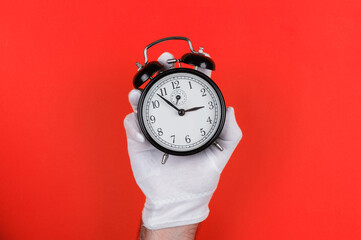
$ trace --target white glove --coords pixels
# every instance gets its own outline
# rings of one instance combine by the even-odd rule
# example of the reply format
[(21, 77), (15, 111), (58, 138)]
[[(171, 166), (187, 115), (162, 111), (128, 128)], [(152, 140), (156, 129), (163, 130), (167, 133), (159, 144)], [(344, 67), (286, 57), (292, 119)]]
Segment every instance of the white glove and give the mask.
[[(222, 171), (242, 137), (242, 133), (236, 122), (233, 107), (228, 107), (226, 113), (226, 119), (224, 127), (217, 141), (225, 150), (221, 151), (213, 145), (202, 151), (196, 154), (187, 156), (176, 156), (170, 155), (165, 165), (161, 164), (161, 160), (164, 153), (152, 146), (145, 138), (139, 127), (137, 117), (137, 106), (141, 91), (133, 89), (129, 94), (129, 100), (134, 112), (127, 115), (124, 121), (127, 137), (129, 155), (134, 176), (137, 183), (146, 197), (146, 201), (144, 207), (142, 215), (143, 224), (149, 229), (154, 230), (165, 228), (198, 223), (206, 219), (209, 213), (208, 205), (213, 193), (216, 188)], [(173, 57), (170, 53), (163, 53), (158, 60), (165, 66), (164, 70), (172, 66), (165, 61)], [(210, 76), (211, 71), (202, 69), (204, 73)]]

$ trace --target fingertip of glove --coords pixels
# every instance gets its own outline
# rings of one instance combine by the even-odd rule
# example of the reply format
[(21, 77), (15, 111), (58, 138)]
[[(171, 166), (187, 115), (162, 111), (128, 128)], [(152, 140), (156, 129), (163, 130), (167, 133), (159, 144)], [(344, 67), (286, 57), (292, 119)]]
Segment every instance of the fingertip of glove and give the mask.
[(226, 111), (227, 109), (227, 112), (235, 114), (234, 113), (234, 108), (232, 106), (228, 106), (230, 107), (227, 107)]
[(159, 62), (163, 62), (166, 63), (166, 61), (172, 58), (174, 58), (173, 54), (172, 54), (168, 52), (164, 52), (158, 57), (157, 61)]
[(227, 123), (231, 123), (232, 121), (232, 123), (236, 121), (235, 116), (235, 112), (233, 107), (227, 107), (226, 112), (226, 121)]
[(165, 52), (161, 54), (157, 60), (163, 67), (162, 67), (161, 71), (164, 71), (168, 69), (173, 68), (175, 64), (173, 63), (168, 63), (169, 58), (170, 59), (173, 59), (174, 57), (171, 53), (167, 52)]
[(240, 128), (237, 123), (235, 115), (235, 111), (233, 107), (227, 107), (226, 116), (226, 120), (223, 133), (220, 137), (225, 139), (226, 140), (237, 140), (238, 143), (241, 139), (243, 135), (243, 134)]
[(137, 122), (135, 113), (130, 113), (125, 117), (123, 122), (125, 130), (126, 130), (128, 138), (130, 136), (132, 136), (137, 141), (142, 143), (145, 142), (145, 138), (143, 134), (141, 133), (139, 128), (137, 125), (136, 120)]
[(138, 89), (133, 89), (129, 92), (128, 97), (129, 101), (134, 111), (138, 110), (137, 109), (137, 106), (139, 99), (141, 95), (141, 91)]
[(130, 102), (132, 103), (136, 101), (138, 101), (139, 98), (141, 94), (141, 90), (137, 89), (132, 89), (129, 93), (128, 95), (129, 99)]

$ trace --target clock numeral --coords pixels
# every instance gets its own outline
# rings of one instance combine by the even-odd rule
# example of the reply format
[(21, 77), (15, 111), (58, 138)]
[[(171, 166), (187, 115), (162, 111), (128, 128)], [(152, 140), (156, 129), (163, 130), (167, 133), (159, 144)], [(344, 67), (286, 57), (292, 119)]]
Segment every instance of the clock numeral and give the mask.
[(201, 136), (205, 136), (206, 134), (206, 133), (202, 127), (200, 130)]
[(177, 89), (180, 88), (178, 79), (177, 81), (172, 82), (172, 85), (173, 89)]
[(167, 95), (167, 93), (166, 88), (161, 88), (160, 90), (161, 96), (163, 96)]
[(189, 81), (189, 86), (191, 90), (192, 88), (191, 81)]
[(160, 104), (158, 100), (154, 100), (156, 101), (152, 101), (152, 103), (153, 109), (158, 108), (159, 108)]
[(157, 128), (158, 136), (162, 136), (163, 134), (163, 132), (161, 128), (158, 128), (158, 130)]
[(212, 124), (212, 121), (210, 117), (208, 117), (206, 122), (209, 122), (209, 124)]
[(185, 136), (185, 140), (188, 144), (189, 143), (191, 142), (191, 138), (190, 140), (189, 135), (187, 135)]
[(172, 141), (174, 144), (175, 142), (175, 135), (171, 135)]
[(156, 121), (156, 119), (154, 115), (151, 115), (149, 118), (152, 124), (154, 124)]
[(206, 90), (207, 89), (203, 88), (200, 90), (202, 93), (202, 97), (206, 96)]
[(209, 106), (209, 108), (211, 111), (214, 107), (214, 105), (212, 101), (210, 101), (208, 102)]

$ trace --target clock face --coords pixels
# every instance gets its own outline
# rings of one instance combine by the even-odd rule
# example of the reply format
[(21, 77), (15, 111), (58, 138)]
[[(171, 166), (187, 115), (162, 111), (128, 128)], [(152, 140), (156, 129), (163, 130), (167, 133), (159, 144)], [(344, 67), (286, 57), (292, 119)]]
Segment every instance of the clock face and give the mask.
[(219, 134), (223, 127), (225, 116), (225, 106), (223, 98), (218, 88), (213, 81), (203, 74), (191, 69), (178, 68), (170, 70), (159, 75), (148, 84), (141, 97), (138, 110), (139, 114), (139, 120), (142, 130), (149, 141), (158, 148), (168, 153), (176, 155), (186, 155), (195, 153), (203, 149), (211, 144)]

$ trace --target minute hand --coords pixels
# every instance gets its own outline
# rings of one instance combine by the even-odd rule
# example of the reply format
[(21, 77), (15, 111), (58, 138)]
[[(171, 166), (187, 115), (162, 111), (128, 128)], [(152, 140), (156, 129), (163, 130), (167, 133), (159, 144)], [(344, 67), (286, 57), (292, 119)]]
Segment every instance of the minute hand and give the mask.
[(168, 104), (179, 112), (180, 110), (169, 101), (157, 93), (157, 95), (161, 98)]
[(203, 106), (199, 106), (201, 107), (196, 107), (185, 110), (185, 112), (187, 112), (194, 111), (205, 107)]

